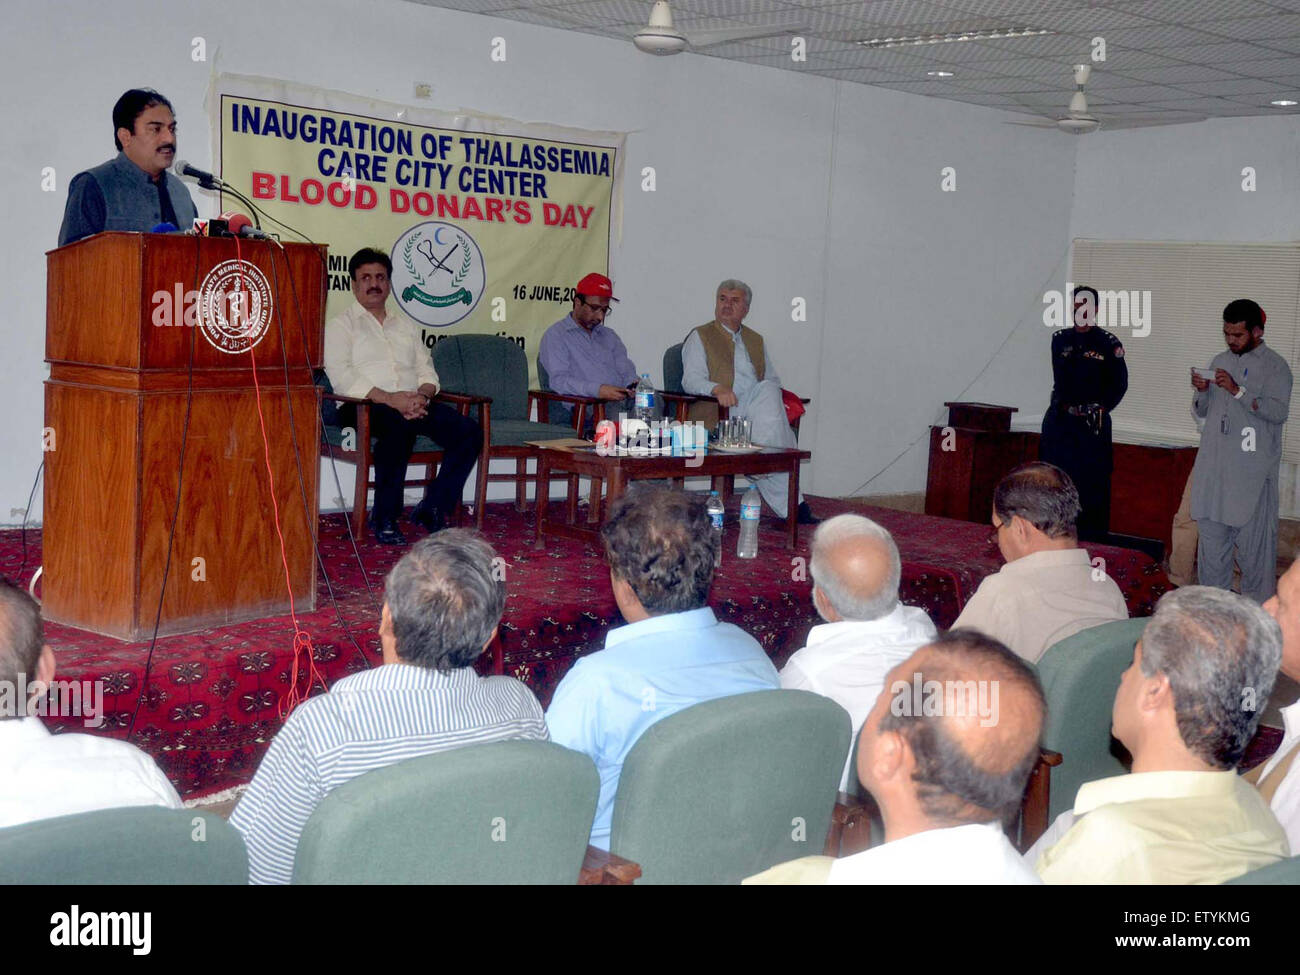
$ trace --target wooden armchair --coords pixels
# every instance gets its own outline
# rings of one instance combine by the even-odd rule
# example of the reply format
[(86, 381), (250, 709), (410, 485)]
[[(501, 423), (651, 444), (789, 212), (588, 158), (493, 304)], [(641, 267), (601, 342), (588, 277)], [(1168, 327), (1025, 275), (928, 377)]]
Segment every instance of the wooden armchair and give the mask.
[[(537, 450), (529, 442), (575, 436), (574, 427), (530, 419), (536, 406), (539, 418), (548, 415), (550, 402), (580, 399), (528, 388), (528, 364), (523, 348), (505, 337), (483, 334), (461, 334), (444, 337), (433, 348), (435, 369), (446, 388), (456, 390), (472, 399), (484, 436), (484, 452), (477, 469), (476, 497), (485, 497), (488, 481), (514, 481), (516, 489), (516, 509), (522, 511), (527, 508), (527, 484), (536, 482), (536, 471), (528, 472), (528, 461), (536, 458)], [(515, 462), (513, 473), (491, 473), (490, 462), (499, 458), (512, 458)], [(480, 503), (476, 524), (482, 528), (482, 507)]]
[[(367, 517), (368, 490), (375, 485), (373, 470), (373, 447), (370, 431), (370, 400), (345, 396), (335, 393), (325, 372), (319, 369), (314, 379), (321, 391), (322, 439), (321, 448), (322, 456), (344, 460), (357, 466), (350, 518), (353, 536), (359, 537), (364, 533)], [(424, 486), (432, 481), (443, 458), (443, 451), (434, 441), (422, 435), (417, 438), (408, 465), (425, 466), (424, 476), (404, 480), (404, 486)], [(440, 392), (434, 400), (454, 407), (463, 415), (469, 415), (470, 408), (488, 402), (486, 398)], [(356, 414), (353, 436), (347, 436), (347, 428), (339, 419), (338, 408), (347, 404), (354, 405)], [(485, 495), (482, 488), (475, 494), (475, 512), (480, 528)], [(479, 457), (480, 467), (486, 463), (486, 441)], [(459, 521), (460, 507), (458, 503), (457, 516)]]

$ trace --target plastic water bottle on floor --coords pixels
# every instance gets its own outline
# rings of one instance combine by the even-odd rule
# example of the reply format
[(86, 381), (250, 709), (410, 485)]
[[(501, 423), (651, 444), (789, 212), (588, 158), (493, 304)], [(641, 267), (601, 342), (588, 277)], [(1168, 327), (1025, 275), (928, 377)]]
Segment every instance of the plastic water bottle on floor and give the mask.
[(714, 562), (715, 567), (720, 567), (722, 563), (722, 541), (724, 526), (725, 509), (717, 491), (711, 491), (706, 504), (706, 510), (710, 518), (712, 532), (717, 544)]
[(755, 487), (751, 486), (742, 498), (740, 512), (740, 529), (737, 556), (744, 559), (756, 559), (758, 552), (758, 529), (761, 510), (761, 498)]
[(648, 425), (655, 420), (655, 409), (656, 391), (647, 373), (642, 375), (635, 389), (634, 416)]

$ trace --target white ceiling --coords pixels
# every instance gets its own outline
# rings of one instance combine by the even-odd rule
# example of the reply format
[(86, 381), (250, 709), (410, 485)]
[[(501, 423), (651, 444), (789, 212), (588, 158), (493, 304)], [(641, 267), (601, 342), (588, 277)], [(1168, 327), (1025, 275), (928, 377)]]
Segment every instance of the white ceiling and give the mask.
[[(1298, 109), (1270, 107), (1272, 98), (1300, 98), (1300, 0), (839, 0), (672, 0), (675, 24), (683, 32), (747, 26), (798, 27), (807, 41), (807, 61), (793, 62), (788, 35), (700, 48), (700, 54), (1050, 118), (1062, 116), (1073, 91), (1071, 64), (1088, 61), (1094, 69), (1086, 90), (1091, 110), (1109, 127), (1123, 127), (1125, 118), (1166, 125), (1203, 118), (1294, 113)], [(632, 48), (630, 37), (649, 20), (650, 0), (414, 0), (429, 5), (628, 40), (628, 57), (651, 57)], [(853, 40), (902, 35), (940, 34), (1002, 27), (1034, 27), (1054, 31), (1047, 35), (881, 49), (866, 49)], [(1092, 38), (1105, 38), (1106, 61), (1091, 61)], [(953, 71), (952, 79), (927, 77), (932, 70)]]

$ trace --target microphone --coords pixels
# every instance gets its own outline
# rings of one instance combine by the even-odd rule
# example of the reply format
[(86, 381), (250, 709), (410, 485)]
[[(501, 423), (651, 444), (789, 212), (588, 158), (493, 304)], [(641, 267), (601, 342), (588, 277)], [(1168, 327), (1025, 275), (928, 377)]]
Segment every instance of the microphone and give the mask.
[(271, 238), (268, 234), (254, 226), (252, 221), (247, 215), (234, 211), (227, 211), (222, 214), (222, 218), (226, 220), (229, 233), (238, 237), (267, 240)]
[(220, 179), (212, 174), (197, 168), (182, 159), (175, 162), (172, 168), (172, 172), (179, 177), (190, 177), (196, 179), (201, 187), (207, 189), (218, 189), (222, 183)]
[(150, 229), (149, 233), (171, 233), (178, 232), (178, 228), (175, 224), (165, 221), (155, 225)]

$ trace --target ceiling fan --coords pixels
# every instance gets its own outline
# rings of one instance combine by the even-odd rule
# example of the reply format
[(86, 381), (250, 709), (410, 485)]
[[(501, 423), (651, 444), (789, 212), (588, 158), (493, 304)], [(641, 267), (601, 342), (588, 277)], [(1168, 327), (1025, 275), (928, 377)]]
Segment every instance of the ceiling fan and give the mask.
[(1070, 99), (1067, 114), (1054, 120), (1043, 119), (1032, 121), (1011, 121), (1004, 124), (1044, 128), (1055, 128), (1068, 134), (1079, 135), (1090, 133), (1104, 127), (1110, 129), (1143, 127), (1205, 120), (1206, 116), (1186, 113), (1144, 116), (1132, 115), (1119, 115), (1108, 118), (1096, 116), (1090, 112), (1084, 89), (1091, 73), (1091, 66), (1087, 64), (1077, 64), (1072, 67), (1076, 90)]
[(652, 8), (648, 25), (634, 33), (633, 44), (643, 52), (660, 56), (680, 53), (688, 47), (697, 49), (735, 41), (759, 39), (797, 32), (804, 29), (800, 26), (758, 27), (706, 30), (693, 31), (688, 34), (675, 28), (670, 3), (666, 0), (656, 0)]

